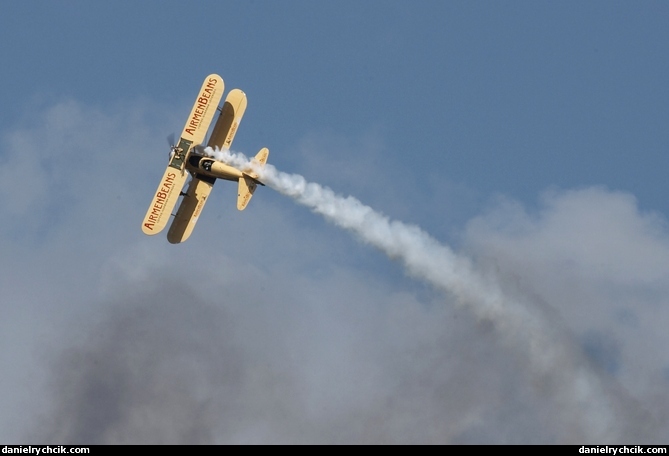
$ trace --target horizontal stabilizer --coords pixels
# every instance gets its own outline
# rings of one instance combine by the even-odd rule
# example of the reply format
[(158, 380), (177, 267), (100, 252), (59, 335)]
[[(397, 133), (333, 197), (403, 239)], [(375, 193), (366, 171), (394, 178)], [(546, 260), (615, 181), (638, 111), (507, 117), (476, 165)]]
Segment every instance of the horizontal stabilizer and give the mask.
[[(244, 173), (238, 182), (238, 195), (237, 208), (241, 211), (245, 209), (258, 185), (265, 185), (258, 180), (258, 174), (251, 172), (249, 173)], [(262, 148), (252, 160), (256, 165), (260, 165), (262, 166), (266, 164), (268, 158), (269, 152), (268, 148)]]
[(257, 187), (256, 181), (249, 176), (243, 174), (243, 177), (239, 179), (238, 190), (238, 195), (237, 208), (241, 211), (245, 209), (249, 202), (254, 192)]

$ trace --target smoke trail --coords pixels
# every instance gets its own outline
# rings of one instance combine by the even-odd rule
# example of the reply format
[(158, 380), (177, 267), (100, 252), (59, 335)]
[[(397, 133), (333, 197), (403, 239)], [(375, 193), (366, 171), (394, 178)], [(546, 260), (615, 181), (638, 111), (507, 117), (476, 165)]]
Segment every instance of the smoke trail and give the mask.
[(409, 275), (427, 282), (439, 290), (454, 297), (459, 305), (465, 306), (479, 318), (492, 322), (502, 337), (526, 352), (535, 380), (540, 383), (560, 406), (558, 413), (563, 414), (563, 422), (570, 423), (566, 433), (574, 443), (586, 440), (609, 442), (623, 437), (624, 433), (614, 417), (622, 412), (613, 395), (607, 393), (607, 386), (583, 358), (535, 306), (527, 306), (507, 296), (497, 280), (476, 270), (472, 261), (439, 242), (417, 226), (395, 221), (365, 205), (355, 198), (338, 195), (331, 189), (305, 180), (303, 176), (281, 172), (272, 166), (258, 167), (242, 154), (208, 149), (206, 153), (238, 169), (256, 173), (265, 184), (304, 205), (333, 223), (355, 234), (363, 241), (381, 250), (390, 258), (401, 262)]

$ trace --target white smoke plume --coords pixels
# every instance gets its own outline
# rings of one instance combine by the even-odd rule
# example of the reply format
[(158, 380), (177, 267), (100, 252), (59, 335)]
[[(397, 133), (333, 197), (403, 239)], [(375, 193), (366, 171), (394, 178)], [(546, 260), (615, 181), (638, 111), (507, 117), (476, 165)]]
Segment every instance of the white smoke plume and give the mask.
[(559, 322), (553, 321), (539, 305), (533, 305), (507, 291), (495, 275), (477, 267), (472, 260), (455, 252), (429, 235), (419, 227), (392, 220), (351, 196), (345, 197), (337, 194), (329, 188), (310, 182), (300, 175), (283, 173), (270, 165), (259, 167), (242, 154), (208, 148), (205, 153), (243, 171), (257, 173), (263, 183), (323, 216), (331, 222), (353, 233), (363, 241), (379, 249), (392, 259), (400, 262), (410, 276), (422, 280), (455, 299), (458, 304), (467, 308), (478, 318), (492, 323), (503, 341), (526, 355), (537, 384), (559, 405), (555, 413), (562, 416), (564, 422), (571, 423), (566, 433), (577, 441), (609, 442), (637, 434), (638, 430), (630, 429), (628, 423), (614, 418), (623, 414), (623, 407), (629, 413), (631, 401), (594, 368), (569, 340)]

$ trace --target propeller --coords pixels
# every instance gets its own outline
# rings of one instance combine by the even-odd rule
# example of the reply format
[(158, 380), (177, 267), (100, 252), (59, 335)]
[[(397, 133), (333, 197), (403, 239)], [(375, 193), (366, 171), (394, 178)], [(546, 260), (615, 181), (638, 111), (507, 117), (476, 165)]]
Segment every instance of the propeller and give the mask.
[(171, 149), (173, 149), (176, 147), (175, 144), (175, 135), (174, 133), (170, 133), (166, 138)]
[(169, 155), (170, 159), (171, 160), (174, 155), (176, 151), (177, 147), (175, 143), (175, 135), (174, 133), (170, 133), (167, 137), (168, 144), (170, 145), (170, 151)]

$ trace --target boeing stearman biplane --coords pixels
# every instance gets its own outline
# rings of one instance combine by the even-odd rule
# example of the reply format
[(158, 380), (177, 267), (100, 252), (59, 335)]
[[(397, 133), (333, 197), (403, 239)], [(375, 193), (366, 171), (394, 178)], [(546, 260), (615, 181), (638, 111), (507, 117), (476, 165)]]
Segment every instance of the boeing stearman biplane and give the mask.
[[(220, 110), (220, 114), (206, 146), (229, 150), (247, 105), (246, 95), (240, 89), (234, 89), (228, 93), (222, 108), (217, 107), (224, 91), (224, 82), (220, 76), (212, 74), (205, 79), (177, 145), (172, 146), (168, 165), (143, 221), (142, 230), (146, 235), (155, 235), (164, 229), (180, 196), (183, 197), (167, 234), (168, 242), (175, 244), (185, 241), (190, 235), (196, 223), (216, 180), (221, 179), (238, 181), (238, 192), (237, 207), (240, 211), (245, 209), (258, 185), (264, 185), (252, 170), (239, 170), (205, 154), (202, 144), (216, 111)], [(269, 152), (267, 148), (262, 148), (253, 160), (262, 166), (266, 163)], [(182, 190), (190, 175), (191, 179), (185, 194)]]

